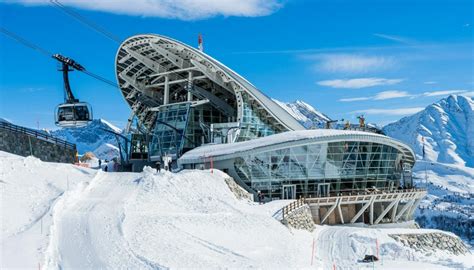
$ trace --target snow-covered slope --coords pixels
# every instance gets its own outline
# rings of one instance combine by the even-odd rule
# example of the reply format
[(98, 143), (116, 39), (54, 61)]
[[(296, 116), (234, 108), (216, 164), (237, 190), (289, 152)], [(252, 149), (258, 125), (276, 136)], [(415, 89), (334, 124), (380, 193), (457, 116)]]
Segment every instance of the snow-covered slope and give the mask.
[[(225, 182), (227, 175), (219, 171), (183, 171), (179, 173), (159, 172), (148, 168), (142, 173), (108, 173), (100, 171), (96, 173), (73, 166), (42, 162), (33, 158), (24, 158), (0, 152), (1, 195), (10, 194), (1, 206), (0, 217), (2, 221), (9, 220), (8, 226), (2, 226), (0, 268), (87, 269), (228, 268), (245, 269), (249, 268), (280, 269), (298, 268), (345, 269), (373, 267), (357, 261), (367, 254), (375, 254), (378, 241), (383, 262), (375, 263), (376, 269), (445, 269), (474, 267), (470, 255), (453, 256), (444, 251), (423, 252), (414, 250), (394, 240), (389, 234), (404, 234), (441, 232), (436, 230), (428, 230), (334, 226), (317, 226), (314, 232), (289, 229), (273, 217), (277, 211), (290, 201), (276, 201), (263, 205), (236, 198)], [(36, 212), (35, 207), (43, 209)]]
[(422, 137), (425, 137), (425, 160), (449, 164), (474, 167), (474, 100), (470, 97), (459, 95), (451, 95), (427, 107), (423, 110), (411, 116), (406, 117), (394, 123), (385, 126), (383, 130), (388, 135), (409, 144), (415, 151), (419, 159), (422, 159), (422, 152), (423, 146)]
[(307, 128), (320, 127), (324, 127), (325, 123), (331, 119), (328, 116), (320, 112), (310, 105), (304, 102), (299, 100), (289, 103), (282, 102), (274, 99), (274, 101), (282, 107), (295, 118), (303, 125)]
[(52, 207), (70, 190), (83, 186), (95, 176), (96, 171), (75, 166), (70, 164), (50, 163), (43, 162), (36, 158), (32, 157), (25, 158), (0, 151), (0, 234), (0, 269), (38, 269), (38, 265), (42, 263), (49, 239), (49, 229), (51, 224)]
[(87, 152), (93, 152), (98, 157), (102, 159), (109, 159), (118, 156), (118, 150), (116, 138), (114, 134), (104, 131), (103, 129), (111, 130), (117, 133), (121, 133), (121, 130), (105, 120), (101, 119), (93, 120), (88, 126), (77, 128), (64, 128), (52, 131), (50, 131), (51, 135), (67, 141), (76, 144), (79, 153), (83, 154)]

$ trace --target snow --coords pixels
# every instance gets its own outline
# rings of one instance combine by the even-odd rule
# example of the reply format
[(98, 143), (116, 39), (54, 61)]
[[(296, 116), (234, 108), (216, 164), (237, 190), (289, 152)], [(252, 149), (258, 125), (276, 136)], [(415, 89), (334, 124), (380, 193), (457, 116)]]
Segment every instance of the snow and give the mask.
[(290, 131), (268, 136), (255, 139), (249, 141), (239, 142), (231, 144), (210, 144), (201, 146), (187, 152), (179, 159), (183, 161), (195, 159), (212, 156), (214, 157), (224, 155), (250, 150), (259, 147), (263, 147), (271, 145), (306, 139), (315, 139), (313, 138), (329, 139), (336, 136), (359, 135), (364, 135), (374, 137), (380, 137), (387, 138), (387, 137), (379, 134), (357, 131), (340, 130), (332, 129), (315, 129), (313, 130), (306, 130)]
[[(372, 264), (366, 264), (357, 262), (366, 254), (375, 254), (375, 241), (379, 242), (383, 262), (374, 263), (378, 269), (446, 269), (473, 268), (472, 255), (452, 256), (442, 251), (426, 254), (410, 249), (395, 241), (389, 234), (441, 232), (437, 230), (419, 230), (403, 228), (375, 228), (336, 226), (318, 226), (314, 232), (290, 229), (281, 224), (274, 216), (288, 201), (275, 201), (262, 205), (244, 200), (238, 200), (226, 185), (224, 179), (227, 175), (217, 170), (209, 171), (196, 171), (186, 170), (178, 173), (162, 172), (146, 167), (143, 173), (114, 173), (91, 170), (64, 164), (46, 163), (30, 157), (24, 158), (0, 152), (2, 202), (0, 216), (2, 223), (0, 269), (15, 267), (53, 269), (101, 269), (212, 268), (262, 268), (269, 269), (308, 268), (331, 269), (335, 263), (338, 269), (372, 268)], [(39, 232), (42, 221), (43, 233)], [(314, 240), (314, 258), (312, 256)]]
[(68, 189), (91, 180), (94, 176), (95, 171), (68, 164), (45, 163), (34, 157), (21, 157), (0, 151), (0, 170), (1, 212), (0, 216), (1, 224), (1, 251), (0, 268), (9, 267), (28, 268), (37, 267), (37, 263), (42, 259), (40, 255), (45, 250), (48, 237), (48, 228), (51, 223), (51, 210), (54, 205)]
[(120, 151), (118, 147), (112, 144), (108, 143), (104, 143), (94, 150), (94, 154), (104, 160), (106, 159), (109, 160), (113, 159), (115, 157), (119, 157), (120, 155), (119, 151)]
[(2, 118), (0, 116), (0, 122), (9, 123), (11, 123), (11, 121), (7, 120), (8, 119)]

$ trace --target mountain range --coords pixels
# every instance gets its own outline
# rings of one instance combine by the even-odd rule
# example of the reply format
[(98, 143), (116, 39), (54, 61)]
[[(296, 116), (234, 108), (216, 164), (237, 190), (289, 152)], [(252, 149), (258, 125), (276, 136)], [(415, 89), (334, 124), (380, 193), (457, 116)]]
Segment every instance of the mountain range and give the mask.
[(384, 126), (383, 131), (389, 136), (398, 139), (410, 145), (417, 154), (417, 159), (436, 162), (470, 167), (474, 167), (474, 100), (470, 97), (459, 95), (452, 95), (428, 106), (423, 110), (413, 115), (405, 117), (394, 123)]
[(88, 125), (84, 127), (72, 128), (63, 128), (51, 131), (48, 132), (54, 136), (72, 143), (76, 144), (77, 150), (79, 154), (83, 154), (87, 152), (93, 152), (99, 159), (110, 159), (119, 155), (119, 150), (117, 141), (115, 135), (109, 131), (121, 134), (122, 130), (105, 120), (101, 119), (95, 119)]

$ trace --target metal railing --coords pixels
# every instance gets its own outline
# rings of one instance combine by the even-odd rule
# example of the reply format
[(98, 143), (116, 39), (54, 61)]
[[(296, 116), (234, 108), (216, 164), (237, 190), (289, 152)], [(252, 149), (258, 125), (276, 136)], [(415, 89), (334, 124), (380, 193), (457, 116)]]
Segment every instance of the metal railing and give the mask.
[(283, 219), (289, 214), (294, 211), (306, 204), (316, 203), (321, 200), (334, 201), (341, 197), (352, 198), (356, 198), (361, 196), (384, 195), (393, 195), (395, 196), (399, 194), (404, 194), (418, 192), (426, 192), (426, 189), (413, 188), (411, 189), (395, 190), (387, 192), (379, 190), (369, 191), (351, 194), (342, 194), (340, 193), (336, 194), (332, 194), (326, 197), (301, 197), (297, 200), (289, 204), (282, 208), (282, 215)]
[(76, 150), (76, 145), (72, 143), (66, 141), (52, 136), (44, 132), (20, 126), (5, 122), (0, 122), (0, 129), (19, 133), (34, 137), (38, 139), (52, 143), (72, 150)]

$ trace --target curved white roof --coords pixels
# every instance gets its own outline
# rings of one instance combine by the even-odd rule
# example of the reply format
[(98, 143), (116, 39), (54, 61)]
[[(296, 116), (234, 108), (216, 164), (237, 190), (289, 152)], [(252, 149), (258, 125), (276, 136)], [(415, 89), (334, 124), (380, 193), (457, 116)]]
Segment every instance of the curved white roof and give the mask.
[(415, 156), (413, 150), (405, 144), (399, 141), (383, 135), (373, 133), (358, 131), (339, 130), (333, 129), (316, 129), (314, 130), (309, 130), (291, 131), (277, 134), (248, 141), (229, 144), (211, 144), (198, 147), (185, 153), (179, 160), (179, 164), (194, 163), (201, 163), (211, 157), (215, 160), (222, 160), (244, 155), (254, 151), (259, 152), (284, 148), (291, 146), (302, 145), (317, 142), (356, 141), (374, 142), (393, 146), (403, 153), (405, 160), (413, 165), (415, 161)]
[[(206, 79), (235, 93), (241, 91), (248, 93), (273, 119), (287, 130), (301, 130), (305, 128), (291, 115), (240, 75), (205, 53), (181, 42), (164, 36), (153, 34), (144, 34), (130, 37), (121, 44), (116, 57), (116, 76), (125, 99), (137, 114), (146, 114), (148, 109), (162, 104), (156, 91), (159, 90), (159, 84), (160, 74), (168, 73), (178, 76), (179, 71), (185, 72), (192, 70), (200, 75), (195, 78)], [(141, 120), (146, 121), (147, 115), (142, 115)], [(181, 78), (181, 84), (186, 80), (180, 77), (176, 81)], [(241, 108), (237, 117), (241, 117)]]

